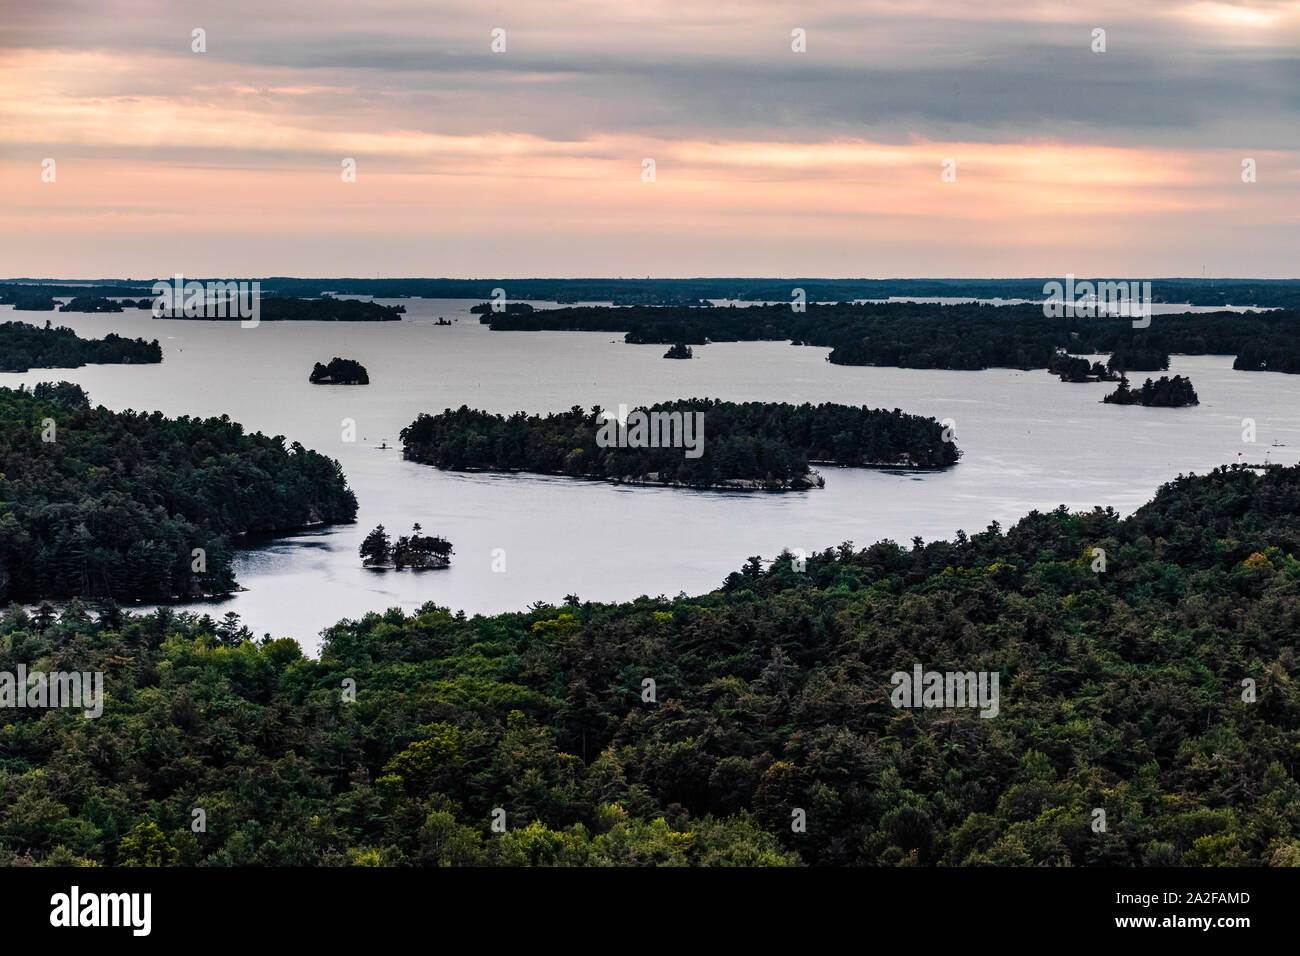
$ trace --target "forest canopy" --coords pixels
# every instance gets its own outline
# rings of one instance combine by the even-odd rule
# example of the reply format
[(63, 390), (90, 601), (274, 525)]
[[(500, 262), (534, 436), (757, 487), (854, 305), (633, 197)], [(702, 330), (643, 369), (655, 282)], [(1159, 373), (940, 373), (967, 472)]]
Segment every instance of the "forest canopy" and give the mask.
[[(1300, 467), (1256, 472), (1238, 467), (1173, 481), (1128, 519), (1107, 510), (1032, 512), (1016, 524), (942, 541), (831, 547), (799, 563), (789, 554), (751, 559), (710, 594), (603, 604), (570, 598), (517, 613), (469, 617), (429, 603), (410, 615), (396, 608), (329, 627), (319, 660), (306, 658), (292, 639), (254, 641), (235, 616), (109, 614), (95, 622), (75, 603), (56, 616), (11, 609), (0, 618), (0, 670), (42, 660), (73, 670), (105, 669), (105, 716), (89, 721), (78, 711), (0, 710), (0, 865), (480, 865), (1283, 866), (1300, 864), (1300, 788), (1294, 769), (1300, 738), (1300, 560)], [(899, 709), (891, 704), (891, 674), (914, 666), (1000, 675), (999, 715), (984, 720), (975, 709)], [(191, 832), (192, 808), (206, 808), (206, 832)], [(505, 833), (490, 828), (495, 809), (505, 811)], [(1105, 832), (1093, 832), (1094, 809), (1106, 811)], [(794, 809), (807, 815), (803, 833), (790, 825)]]
[(33, 391), (0, 389), (0, 600), (30, 601), (74, 597), (125, 600), (156, 600), (228, 592), (235, 586), (230, 551), (240, 534), (280, 531), (309, 524), (353, 521), (357, 504), (336, 461), (280, 438), (248, 433), (228, 418), (167, 418), (157, 412), (112, 412), (102, 406), (92, 409), (78, 385), (41, 383)]

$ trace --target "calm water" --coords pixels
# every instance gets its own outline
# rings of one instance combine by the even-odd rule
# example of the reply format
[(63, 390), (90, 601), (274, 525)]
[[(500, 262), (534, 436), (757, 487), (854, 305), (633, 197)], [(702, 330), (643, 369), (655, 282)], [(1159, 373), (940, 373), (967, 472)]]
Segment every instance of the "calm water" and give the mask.
[[(96, 338), (110, 331), (161, 340), (165, 362), (152, 366), (104, 366), (0, 374), (0, 385), (70, 379), (107, 407), (207, 416), (226, 414), (248, 427), (296, 441), (339, 459), (360, 504), (357, 524), (294, 536), (241, 554), (235, 569), (244, 591), (224, 601), (193, 605), (218, 616), (233, 609), (255, 633), (294, 637), (313, 653), (323, 626), (395, 605), (410, 610), (429, 600), (471, 613), (521, 609), (533, 601), (560, 602), (568, 592), (597, 601), (711, 590), (751, 555), (773, 556), (784, 547), (818, 550), (850, 539), (860, 546), (888, 537), (903, 543), (981, 530), (995, 519), (1007, 525), (1033, 508), (1114, 506), (1126, 514), (1147, 500), (1163, 480), (1236, 460), (1300, 461), (1300, 376), (1233, 372), (1230, 357), (1175, 357), (1169, 374), (1190, 374), (1202, 404), (1186, 410), (1099, 405), (1112, 384), (1064, 384), (1044, 371), (954, 372), (832, 366), (824, 359), (829, 350), (772, 343), (715, 344), (697, 349), (692, 361), (663, 361), (664, 346), (631, 346), (609, 333), (492, 333), (469, 314), (470, 300), (409, 300), (401, 323), (266, 323), (244, 330), (235, 322), (152, 320), (147, 311), (105, 315), (55, 314), (54, 321)], [(750, 494), (625, 487), (555, 478), (447, 473), (401, 460), (397, 433), (418, 414), (466, 404), (497, 412), (562, 410), (574, 405), (614, 407), (696, 396), (742, 400), (826, 401), (881, 406), (953, 420), (964, 460), (948, 472), (921, 475), (825, 468), (826, 488), (799, 493)], [(361, 568), (357, 548), (366, 531), (381, 522), (396, 536), (414, 521), (454, 542), (453, 567), (438, 571), (374, 571)], [(369, 387), (312, 386), (306, 380), (313, 363), (338, 355), (360, 360), (371, 374)], [(1242, 444), (1242, 418), (1257, 421), (1257, 444)], [(5, 306), (0, 317), (43, 322), (50, 314), (19, 313)], [(342, 419), (356, 419), (356, 443), (342, 441)], [(493, 549), (505, 549), (505, 573), (492, 571)], [(434, 326), (439, 316), (460, 320), (451, 326)]]

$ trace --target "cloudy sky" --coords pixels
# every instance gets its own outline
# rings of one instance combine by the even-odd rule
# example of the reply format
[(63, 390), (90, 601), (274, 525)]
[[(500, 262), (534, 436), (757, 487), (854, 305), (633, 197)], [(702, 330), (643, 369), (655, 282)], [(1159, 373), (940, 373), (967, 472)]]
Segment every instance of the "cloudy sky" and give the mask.
[[(6, 0), (0, 20), (0, 276), (110, 277), (287, 275), (410, 276), (916, 276), (1133, 275), (1300, 277), (1300, 0), (1071, 2), (671, 0), (536, 0), (532, 2), (373, 0)], [(792, 50), (792, 30), (806, 31), (806, 53)], [(1256, 182), (1242, 182), (1242, 161), (1255, 160)], [(356, 160), (356, 182), (343, 182), (342, 162)], [(505, 52), (492, 52), (495, 28), (505, 30)], [(195, 28), (205, 31), (206, 52), (193, 52)], [(1105, 53), (1094, 52), (1094, 30), (1105, 30)], [(654, 159), (654, 182), (643, 181), (644, 159)], [(53, 159), (54, 182), (42, 181), (44, 160)]]

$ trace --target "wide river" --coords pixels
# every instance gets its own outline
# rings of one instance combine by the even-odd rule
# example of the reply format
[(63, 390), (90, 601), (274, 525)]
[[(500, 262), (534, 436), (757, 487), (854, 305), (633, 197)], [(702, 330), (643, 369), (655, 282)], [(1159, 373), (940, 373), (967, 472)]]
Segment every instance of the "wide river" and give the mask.
[[(239, 553), (235, 573), (245, 590), (225, 600), (184, 606), (219, 616), (234, 610), (257, 635), (291, 636), (314, 654), (322, 627), (391, 606), (410, 610), (427, 601), (472, 613), (517, 610), (537, 601), (559, 603), (568, 594), (603, 601), (710, 591), (752, 554), (771, 558), (785, 547), (816, 551), (848, 540), (862, 546), (886, 537), (902, 543), (982, 530), (994, 519), (1006, 526), (1032, 509), (1110, 505), (1127, 514), (1149, 499), (1163, 481), (1232, 461), (1295, 463), (1300, 459), (1300, 375), (1233, 372), (1230, 356), (1174, 357), (1170, 372), (1190, 375), (1202, 404), (1181, 410), (1100, 405), (1111, 384), (1064, 384), (1044, 371), (957, 372), (833, 366), (825, 349), (774, 343), (715, 344), (698, 348), (692, 361), (663, 360), (664, 346), (632, 346), (610, 333), (492, 333), (468, 312), (473, 301), (408, 299), (404, 321), (383, 323), (265, 322), (249, 330), (234, 322), (153, 320), (147, 310), (101, 315), (0, 312), (0, 320), (53, 321), (95, 338), (110, 332), (161, 340), (163, 364), (0, 373), (0, 385), (69, 379), (110, 409), (160, 410), (169, 415), (229, 416), (253, 430), (285, 437), (339, 459), (360, 504), (357, 524), (314, 530)], [(922, 474), (824, 468), (825, 489), (779, 494), (700, 492), (517, 475), (451, 473), (403, 461), (397, 433), (419, 413), (466, 405), (496, 412), (544, 412), (597, 404), (607, 408), (695, 396), (734, 400), (827, 401), (893, 408), (953, 421), (963, 460), (946, 472)], [(444, 571), (363, 570), (356, 550), (365, 534), (380, 522), (396, 537), (414, 522), (454, 543), (453, 565)], [(313, 363), (337, 356), (356, 358), (370, 370), (369, 386), (315, 386), (307, 381)], [(356, 420), (356, 442), (343, 441), (342, 419)], [(1256, 422), (1257, 441), (1243, 443), (1243, 418)]]

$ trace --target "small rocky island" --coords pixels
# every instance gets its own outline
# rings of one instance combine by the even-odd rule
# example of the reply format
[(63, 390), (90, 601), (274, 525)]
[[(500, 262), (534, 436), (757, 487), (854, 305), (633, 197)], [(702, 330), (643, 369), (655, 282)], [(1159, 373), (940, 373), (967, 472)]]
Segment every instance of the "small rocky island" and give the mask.
[(410, 536), (400, 536), (394, 544), (382, 524), (375, 527), (364, 539), (359, 549), (364, 567), (379, 569), (424, 569), (448, 567), (453, 549), (451, 543), (439, 536), (423, 536), (421, 526), (418, 522), (413, 525)]
[(330, 384), (363, 385), (370, 384), (367, 369), (355, 360), (335, 357), (326, 365), (316, 362), (308, 380), (314, 384)]
[(689, 359), (693, 358), (693, 352), (692, 348), (684, 343), (676, 343), (664, 354), (663, 358), (668, 359)]
[(1199, 405), (1199, 400), (1189, 378), (1177, 375), (1172, 378), (1163, 375), (1155, 382), (1148, 378), (1140, 389), (1135, 390), (1130, 387), (1127, 377), (1122, 377), (1116, 390), (1102, 400), (1106, 403), (1128, 405), (1139, 405), (1153, 407), (1180, 407)]

